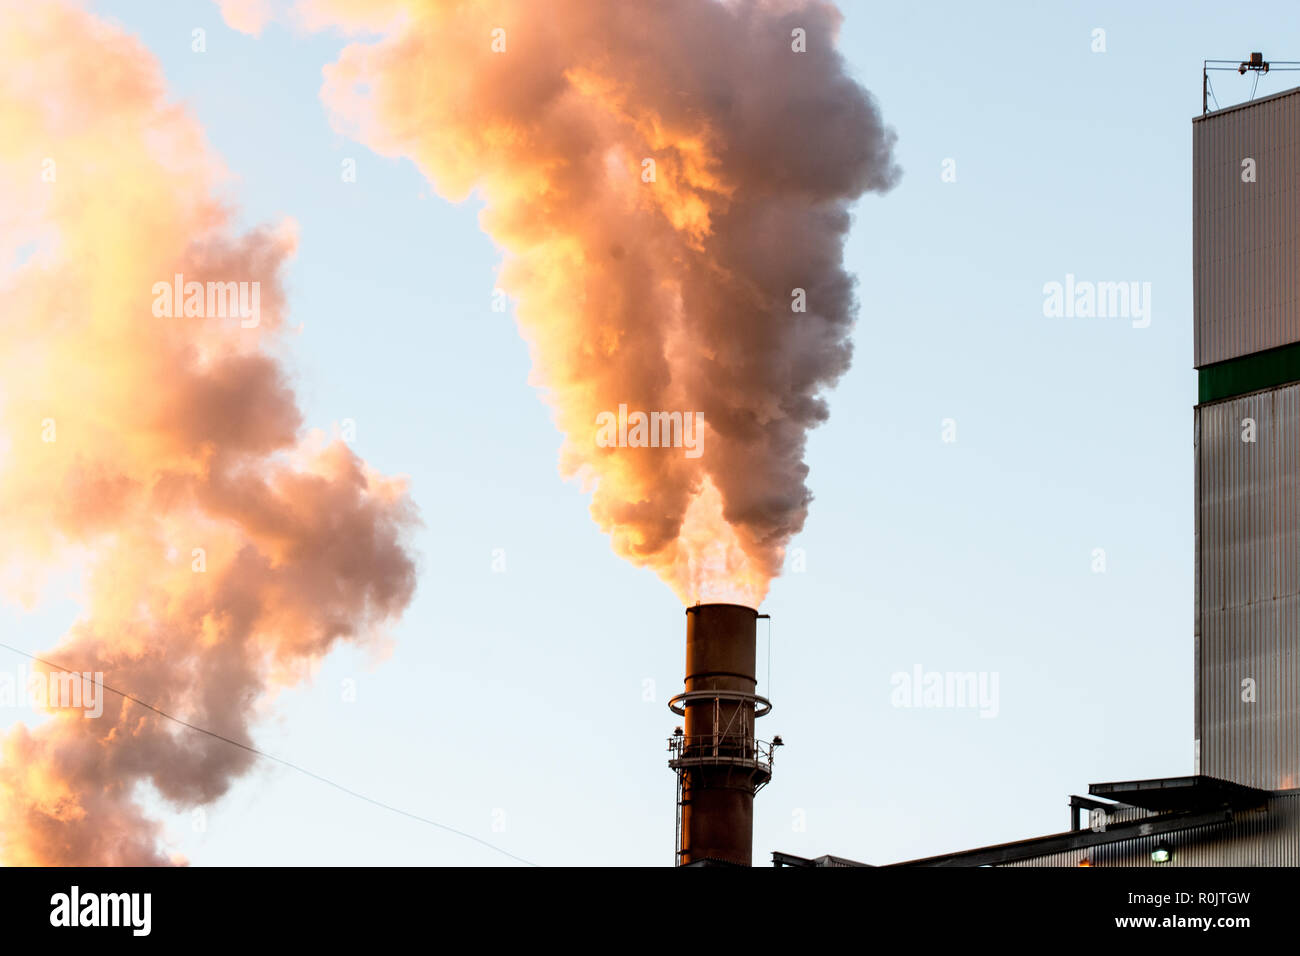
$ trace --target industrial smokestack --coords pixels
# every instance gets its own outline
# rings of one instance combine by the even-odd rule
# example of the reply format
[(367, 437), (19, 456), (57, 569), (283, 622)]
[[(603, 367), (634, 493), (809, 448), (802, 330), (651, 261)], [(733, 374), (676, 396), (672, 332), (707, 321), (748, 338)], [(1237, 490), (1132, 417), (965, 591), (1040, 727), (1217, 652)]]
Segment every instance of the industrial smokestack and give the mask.
[(676, 865), (752, 865), (753, 796), (771, 779), (773, 751), (781, 739), (768, 742), (755, 739), (755, 719), (771, 711), (770, 701), (756, 695), (756, 622), (760, 616), (755, 609), (741, 605), (716, 603), (688, 606), (685, 690), (668, 702), (671, 711), (686, 718), (669, 742), (670, 766), (678, 775)]

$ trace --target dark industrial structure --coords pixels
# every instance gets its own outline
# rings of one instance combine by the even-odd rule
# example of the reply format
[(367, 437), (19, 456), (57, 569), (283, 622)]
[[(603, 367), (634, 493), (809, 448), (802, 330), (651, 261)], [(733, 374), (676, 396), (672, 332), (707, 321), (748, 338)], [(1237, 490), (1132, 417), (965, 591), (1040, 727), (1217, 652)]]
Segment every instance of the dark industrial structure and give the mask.
[(760, 616), (755, 609), (735, 604), (701, 604), (686, 609), (687, 623), (685, 691), (670, 700), (669, 708), (685, 720), (669, 740), (670, 766), (677, 774), (677, 832), (675, 862), (679, 865), (752, 865), (753, 797), (771, 778), (773, 750), (781, 744), (779, 736), (769, 743), (755, 738), (755, 720), (771, 710), (770, 702), (756, 695), (756, 622)]
[[(1193, 119), (1194, 321), (1199, 394), (1193, 413), (1195, 444), (1195, 680), (1192, 776), (1090, 785), (1088, 796), (1069, 797), (1070, 829), (1052, 835), (893, 864), (909, 866), (1300, 866), (1300, 87), (1232, 107), (1205, 112)], [(708, 805), (747, 834), (726, 847), (734, 863), (747, 859), (752, 792), (742, 800)], [(721, 668), (752, 677), (752, 629), (748, 644), (737, 649), (734, 663), (688, 656), (688, 675)], [(839, 856), (807, 858), (776, 852), (774, 866), (867, 866)], [(707, 704), (694, 721), (688, 708), (688, 741), (728, 720), (725, 709), (709, 725)], [(1256, 53), (1233, 70), (1258, 73), (1270, 68)], [(680, 859), (695, 862), (687, 849), (707, 843), (688, 828)], [(755, 790), (771, 771), (768, 763), (753, 765)], [(715, 772), (690, 781), (708, 788), (725, 779)], [(697, 623), (695, 638), (716, 626), (708, 615)], [(747, 698), (736, 713), (748, 716), (753, 708)], [(737, 721), (745, 736), (753, 722)], [(702, 753), (687, 743), (681, 753)]]

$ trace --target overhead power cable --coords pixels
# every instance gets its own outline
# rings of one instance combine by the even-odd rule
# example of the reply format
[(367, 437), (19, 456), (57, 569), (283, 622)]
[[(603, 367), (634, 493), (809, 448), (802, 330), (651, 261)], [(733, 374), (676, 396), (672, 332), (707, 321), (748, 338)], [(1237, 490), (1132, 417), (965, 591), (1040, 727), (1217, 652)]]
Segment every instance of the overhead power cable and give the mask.
[(166, 719), (196, 732), (207, 735), (260, 757), (277, 763), (365, 802), (408, 818), (475, 842), (515, 861), (530, 866), (537, 865), (483, 839), (450, 826), (388, 804), (363, 794), (289, 761), (202, 727), (170, 714), (139, 698), (104, 683), (81, 672), (73, 672), (13, 646), (0, 642), (0, 646), (24, 657), (63, 673), (78, 673), (85, 680), (153, 712)]

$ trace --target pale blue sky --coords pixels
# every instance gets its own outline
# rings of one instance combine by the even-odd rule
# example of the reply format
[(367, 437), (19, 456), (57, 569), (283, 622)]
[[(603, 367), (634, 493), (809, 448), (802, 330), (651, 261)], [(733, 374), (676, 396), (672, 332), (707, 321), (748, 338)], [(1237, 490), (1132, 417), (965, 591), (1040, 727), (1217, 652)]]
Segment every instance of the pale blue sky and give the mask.
[[(759, 728), (785, 737), (772, 782), (756, 801), (755, 862), (777, 850), (882, 863), (1064, 829), (1067, 795), (1094, 782), (1191, 773), (1193, 560), (1190, 119), (1199, 112), (1202, 57), (1300, 59), (1293, 3), (846, 3), (841, 50), (896, 132), (904, 179), (892, 193), (861, 202), (846, 256), (862, 297), (855, 366), (831, 396), (832, 419), (810, 441), (812, 513), (800, 538), (808, 570), (777, 580), (763, 609), (773, 616), (772, 711)], [(285, 693), (256, 734), (261, 747), (378, 799), (483, 837), (539, 864), (669, 864), (672, 858), (674, 781), (663, 746), (677, 721), (664, 702), (681, 687), (685, 616), (666, 585), (617, 558), (588, 515), (585, 495), (556, 472), (560, 436), (528, 379), (529, 359), (510, 317), (490, 310), (498, 253), (477, 225), (478, 205), (438, 200), (410, 163), (383, 159), (331, 131), (317, 89), (343, 40), (270, 26), (258, 39), (230, 31), (207, 0), (102, 0), (94, 8), (119, 20), (160, 58), (173, 97), (189, 105), (232, 171), (245, 225), (292, 216), (301, 224), (301, 247), (288, 272), (291, 365), (309, 426), (356, 420), (355, 450), (383, 472), (408, 474), (423, 518), (419, 591), (382, 663), (347, 649), (330, 657), (314, 683)], [(508, 862), (475, 844), (362, 803), (284, 769), (265, 766), (238, 783), (195, 833), (188, 813), (164, 813), (176, 848), (195, 863), (492, 864)], [(1152, 324), (1141, 330), (1120, 319), (1045, 319), (1042, 286), (1065, 278), (1151, 282)], [(998, 672), (999, 714), (891, 707), (891, 674), (925, 670)], [(68, 602), (4, 620), (17, 644), (49, 650), (78, 610)], [(1220, 103), (1243, 100), (1250, 81), (1218, 74)], [(1292, 85), (1281, 72), (1260, 81), (1260, 95)], [(342, 158), (357, 159), (358, 182), (340, 182)], [(190, 52), (192, 28), (207, 29), (207, 53)], [(357, 679), (358, 702), (343, 703), (339, 684)], [(956, 160), (957, 183), (940, 181), (943, 159)], [(492, 549), (505, 548), (507, 572), (492, 573)], [(940, 441), (943, 419), (956, 420), (957, 442)], [(1106, 53), (1090, 52), (1095, 27), (1106, 30)], [(1092, 573), (1093, 548), (1105, 548), (1107, 571)]]

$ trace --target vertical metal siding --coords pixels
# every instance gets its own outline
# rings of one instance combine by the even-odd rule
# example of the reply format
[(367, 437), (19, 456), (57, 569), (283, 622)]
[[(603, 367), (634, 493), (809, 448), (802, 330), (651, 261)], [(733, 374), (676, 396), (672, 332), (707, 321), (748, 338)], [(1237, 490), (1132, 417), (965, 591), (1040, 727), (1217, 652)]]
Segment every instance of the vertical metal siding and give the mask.
[[(1195, 365), (1199, 367), (1300, 340), (1300, 92), (1300, 88), (1199, 118), (1193, 121), (1193, 202)], [(1242, 160), (1248, 157), (1256, 161), (1256, 182), (1242, 183)]]
[(1300, 670), (1296, 667), (1300, 654), (1300, 502), (1297, 497), (1300, 493), (1300, 386), (1274, 390), (1276, 429), (1275, 439), (1274, 530), (1278, 558), (1275, 597), (1278, 640), (1277, 657), (1273, 663), (1279, 688), (1277, 740), (1279, 768), (1274, 788), (1300, 788)]
[[(1197, 712), (1201, 773), (1267, 789), (1300, 787), (1300, 672), (1297, 668), (1297, 648), (1300, 643), (1300, 529), (1297, 500), (1300, 489), (1300, 384), (1196, 408)], [(1243, 419), (1255, 420), (1255, 442), (1242, 441)], [(1255, 681), (1255, 702), (1242, 701), (1243, 679)]]
[(1193, 461), (1194, 485), (1193, 514), (1194, 538), (1194, 625), (1193, 648), (1194, 687), (1193, 704), (1193, 773), (1201, 774), (1202, 703), (1201, 683), (1202, 607), (1201, 596), (1203, 576), (1201, 554), (1203, 538), (1199, 514), (1202, 482), (1200, 475), (1201, 422), (1199, 414), (1194, 416), (1194, 438)]

